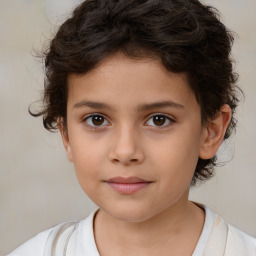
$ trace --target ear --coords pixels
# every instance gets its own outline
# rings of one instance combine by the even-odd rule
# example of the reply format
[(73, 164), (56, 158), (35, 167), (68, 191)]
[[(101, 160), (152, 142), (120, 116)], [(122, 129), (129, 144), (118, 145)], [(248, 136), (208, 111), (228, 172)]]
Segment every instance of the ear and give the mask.
[(57, 122), (58, 124), (58, 128), (60, 132), (62, 137), (62, 141), (67, 154), (67, 156), (69, 160), (69, 161), (73, 162), (73, 158), (71, 149), (69, 140), (67, 128), (64, 126), (63, 121), (59, 119)]
[(221, 108), (219, 112), (214, 119), (209, 121), (205, 128), (204, 135), (203, 133), (203, 138), (199, 154), (200, 159), (209, 159), (215, 156), (216, 153), (222, 142), (227, 128), (230, 122), (231, 118), (232, 115), (231, 110), (229, 105), (225, 104)]

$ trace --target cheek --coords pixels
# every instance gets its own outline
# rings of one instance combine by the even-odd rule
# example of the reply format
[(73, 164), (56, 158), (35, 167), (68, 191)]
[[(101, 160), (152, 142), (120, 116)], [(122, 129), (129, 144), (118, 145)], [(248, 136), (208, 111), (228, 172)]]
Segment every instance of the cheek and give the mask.
[(78, 127), (71, 127), (70, 132), (70, 144), (72, 152), (72, 155), (74, 159), (75, 166), (83, 166), (90, 165), (99, 158), (103, 154), (104, 146), (104, 141), (101, 136), (92, 134), (85, 131), (83, 127), (79, 125)]
[(189, 184), (192, 177), (198, 160), (199, 150), (199, 141), (198, 136), (189, 136), (183, 135), (186, 133), (181, 133), (179, 137), (177, 133), (175, 136), (171, 136), (160, 143), (154, 145), (155, 149), (153, 153), (151, 150), (151, 155), (153, 155), (154, 162), (150, 163), (153, 165), (161, 169), (163, 173), (166, 177), (166, 179), (172, 180), (172, 182), (179, 183), (187, 180)]
[(77, 152), (74, 157), (74, 167), (77, 179), (83, 191), (93, 200), (95, 196), (97, 199), (97, 194), (100, 177), (99, 166), (99, 159), (96, 155), (94, 149), (85, 147), (83, 151)]
[(97, 169), (98, 169), (102, 153), (102, 147), (96, 143), (95, 143), (91, 140), (85, 139), (84, 140), (82, 136), (78, 136), (79, 138), (75, 140), (71, 141), (71, 146), (73, 161), (77, 177), (82, 187), (85, 187), (85, 183), (89, 185), (94, 181), (98, 174), (99, 173)]
[(159, 193), (167, 196), (165, 197), (161, 197), (159, 203), (165, 203), (165, 200), (167, 200), (172, 204), (181, 198), (188, 190), (190, 186), (191, 182), (198, 159), (197, 154), (192, 149), (192, 153), (189, 148), (178, 142), (171, 146), (167, 146), (161, 150), (158, 150), (155, 156), (155, 161), (152, 165), (156, 175), (159, 181)]

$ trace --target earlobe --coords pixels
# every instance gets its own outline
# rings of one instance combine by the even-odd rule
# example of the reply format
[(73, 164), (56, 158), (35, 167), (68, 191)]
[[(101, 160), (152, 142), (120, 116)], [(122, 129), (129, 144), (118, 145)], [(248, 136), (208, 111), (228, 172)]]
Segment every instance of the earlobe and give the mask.
[(71, 149), (69, 141), (68, 133), (66, 128), (64, 128), (63, 122), (62, 122), (58, 120), (58, 127), (61, 134), (63, 144), (67, 154), (67, 158), (68, 156), (69, 161), (73, 162), (72, 152)]
[(226, 104), (221, 107), (221, 109), (214, 119), (209, 121), (205, 129), (200, 150), (199, 157), (202, 159), (211, 159), (216, 153), (222, 142), (232, 116), (231, 109), (229, 105)]

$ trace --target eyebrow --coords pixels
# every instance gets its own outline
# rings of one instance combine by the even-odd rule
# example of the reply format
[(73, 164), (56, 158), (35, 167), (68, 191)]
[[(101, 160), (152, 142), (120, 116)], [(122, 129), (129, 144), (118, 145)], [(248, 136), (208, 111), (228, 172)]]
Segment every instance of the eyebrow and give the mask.
[(103, 103), (91, 101), (82, 100), (84, 101), (81, 101), (77, 103), (73, 106), (73, 110), (74, 108), (89, 107), (95, 109), (107, 109), (111, 110), (112, 108), (108, 105)]
[[(140, 112), (146, 111), (158, 108), (166, 108), (170, 107), (172, 108), (183, 109), (185, 108), (184, 105), (171, 101), (164, 101), (160, 102), (157, 102), (145, 104), (141, 104), (137, 107), (137, 111)], [(82, 100), (74, 105), (73, 108), (74, 110), (75, 108), (88, 107), (94, 109), (106, 109), (114, 111), (110, 105), (104, 103), (92, 101)]]
[(168, 108), (168, 107), (180, 109), (184, 109), (185, 107), (182, 105), (178, 103), (171, 101), (164, 101), (162, 102), (158, 102), (146, 104), (139, 105), (138, 108), (138, 112), (141, 112), (154, 109), (159, 108)]

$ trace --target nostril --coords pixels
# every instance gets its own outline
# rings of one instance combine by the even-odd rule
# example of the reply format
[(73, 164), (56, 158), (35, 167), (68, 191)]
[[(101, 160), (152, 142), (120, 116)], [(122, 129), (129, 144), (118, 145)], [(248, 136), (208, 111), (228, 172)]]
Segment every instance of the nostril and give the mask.
[(139, 159), (135, 158), (129, 159), (123, 159), (113, 158), (112, 161), (112, 163), (118, 164), (122, 163), (121, 164), (127, 165), (132, 164), (137, 164), (139, 163)]

